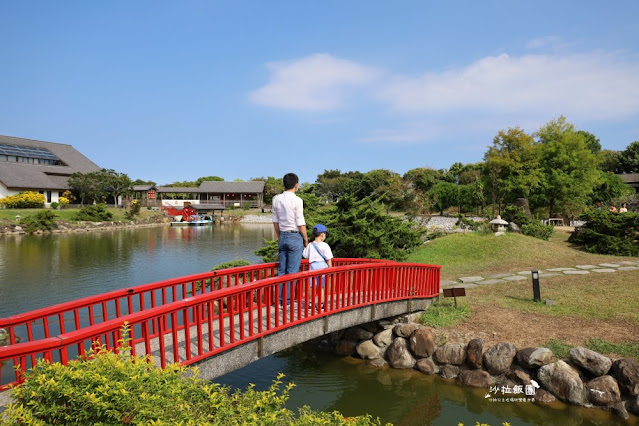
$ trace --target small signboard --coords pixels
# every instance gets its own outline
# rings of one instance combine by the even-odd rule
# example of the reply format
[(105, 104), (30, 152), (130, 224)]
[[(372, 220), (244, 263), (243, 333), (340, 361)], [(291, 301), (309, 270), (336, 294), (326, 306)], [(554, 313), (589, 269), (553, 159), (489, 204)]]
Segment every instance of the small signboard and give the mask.
[(457, 308), (456, 296), (457, 297), (462, 297), (466, 295), (465, 292), (465, 288), (456, 288), (452, 287), (454, 288), (447, 288), (443, 290), (444, 292), (444, 297), (453, 297), (455, 302), (455, 308)]
[(156, 191), (154, 190), (149, 190), (147, 194), (147, 198), (150, 200), (155, 200), (156, 198)]

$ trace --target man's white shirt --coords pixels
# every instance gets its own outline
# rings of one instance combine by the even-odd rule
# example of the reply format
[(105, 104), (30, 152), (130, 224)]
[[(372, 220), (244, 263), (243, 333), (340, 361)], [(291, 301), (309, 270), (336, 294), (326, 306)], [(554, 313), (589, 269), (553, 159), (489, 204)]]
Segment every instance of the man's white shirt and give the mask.
[(272, 221), (279, 224), (280, 232), (291, 231), (298, 231), (300, 226), (306, 225), (303, 213), (303, 203), (302, 199), (290, 191), (286, 191), (275, 196), (272, 203)]

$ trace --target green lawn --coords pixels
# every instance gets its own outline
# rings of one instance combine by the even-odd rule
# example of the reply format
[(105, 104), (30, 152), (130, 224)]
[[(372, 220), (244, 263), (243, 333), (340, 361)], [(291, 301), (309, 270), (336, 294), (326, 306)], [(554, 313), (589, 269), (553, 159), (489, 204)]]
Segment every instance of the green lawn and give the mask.
[(592, 254), (579, 250), (567, 242), (569, 232), (556, 232), (549, 241), (534, 238), (517, 234), (507, 234), (497, 237), (492, 234), (470, 233), (451, 234), (424, 244), (413, 252), (406, 261), (411, 262), (442, 265), (442, 279), (453, 279), (470, 275), (487, 275), (492, 273), (511, 272), (558, 267), (572, 267), (582, 264), (594, 264), (610, 262), (617, 260), (639, 259), (614, 256)]
[(613, 320), (635, 322), (639, 328), (639, 296), (637, 284), (639, 277), (639, 271), (619, 271), (612, 273), (591, 273), (587, 275), (571, 275), (555, 276), (544, 279), (541, 274), (540, 283), (542, 300), (551, 299), (555, 303), (551, 305), (532, 301), (532, 280), (525, 280), (506, 283), (492, 286), (488, 285), (470, 289), (466, 292), (472, 296), (472, 305), (496, 306), (518, 311), (558, 317), (578, 317), (588, 319)]
[[(432, 326), (466, 331), (478, 328), (488, 333), (495, 329), (504, 341), (519, 340), (522, 345), (544, 345), (552, 347), (559, 356), (575, 345), (582, 345), (602, 353), (639, 358), (639, 343), (633, 330), (639, 329), (639, 271), (617, 271), (613, 273), (591, 273), (587, 275), (561, 275), (545, 278), (542, 273), (540, 280), (542, 300), (552, 299), (552, 304), (534, 302), (531, 279), (492, 285), (485, 285), (467, 289), (466, 296), (459, 301), (460, 306), (457, 310), (450, 306), (452, 302), (446, 298), (431, 312), (427, 311), (421, 320)], [(582, 264), (612, 263), (618, 261), (639, 259), (635, 258), (590, 254), (567, 242), (569, 232), (555, 232), (549, 242), (517, 234), (507, 234), (499, 237), (478, 233), (452, 234), (423, 245), (412, 254), (407, 261), (442, 265), (442, 279), (452, 279), (472, 275), (486, 276), (492, 273), (515, 272), (536, 268), (571, 267)], [(525, 332), (516, 324), (526, 324)]]

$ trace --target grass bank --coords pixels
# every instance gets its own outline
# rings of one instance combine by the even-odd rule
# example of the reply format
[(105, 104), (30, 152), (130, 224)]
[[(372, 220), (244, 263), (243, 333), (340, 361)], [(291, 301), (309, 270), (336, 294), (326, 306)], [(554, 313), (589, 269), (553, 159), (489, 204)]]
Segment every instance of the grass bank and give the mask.
[[(617, 271), (613, 273), (591, 273), (587, 275), (561, 275), (545, 278), (541, 276), (541, 302), (533, 302), (532, 283), (530, 279), (493, 285), (482, 285), (467, 289), (465, 297), (458, 300), (459, 307), (456, 311), (449, 299), (441, 300), (435, 311), (424, 316), (425, 322), (437, 328), (442, 335), (461, 334), (467, 337), (480, 337), (490, 345), (500, 341), (510, 341), (519, 348), (538, 345), (551, 347), (559, 357), (566, 356), (569, 347), (584, 346), (613, 357), (627, 356), (639, 359), (639, 338), (635, 332), (639, 327), (639, 271)], [(442, 272), (444, 280), (470, 275), (486, 276), (492, 273), (513, 272), (535, 268), (568, 267), (583, 264), (594, 264), (626, 260), (639, 260), (635, 258), (597, 255), (584, 252), (567, 242), (568, 232), (558, 232), (548, 241), (512, 234), (499, 237), (475, 234), (453, 234), (426, 244), (411, 255), (409, 261), (443, 265)], [(552, 300), (552, 304), (546, 304), (545, 300)]]
[(453, 279), (470, 275), (487, 275), (493, 273), (509, 272), (556, 267), (570, 267), (582, 264), (594, 264), (610, 262), (617, 260), (628, 260), (624, 257), (591, 254), (574, 247), (566, 241), (570, 234), (565, 231), (556, 233), (547, 241), (518, 234), (507, 234), (497, 237), (492, 234), (468, 233), (453, 234), (437, 239), (425, 244), (412, 253), (406, 261), (413, 262), (442, 265), (442, 279)]
[[(39, 209), (0, 209), (0, 220), (9, 220), (16, 224), (18, 223), (15, 219), (16, 215), (18, 215), (22, 218), (36, 213), (43, 210), (49, 210), (55, 213), (59, 219), (67, 221), (74, 221), (76, 215), (80, 209), (78, 208), (68, 208), (59, 210), (38, 208)], [(113, 215), (112, 221), (130, 221), (125, 218), (125, 213), (129, 210), (121, 208), (107, 207), (107, 210), (111, 212)], [(159, 214), (159, 212), (142, 208), (138, 217), (138, 220), (142, 220)]]

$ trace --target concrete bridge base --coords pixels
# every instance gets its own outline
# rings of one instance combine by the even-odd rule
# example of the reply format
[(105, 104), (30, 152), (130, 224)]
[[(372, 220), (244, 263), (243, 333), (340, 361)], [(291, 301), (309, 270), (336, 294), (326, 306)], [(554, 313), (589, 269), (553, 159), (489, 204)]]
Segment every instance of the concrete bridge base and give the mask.
[(226, 351), (195, 364), (200, 369), (200, 379), (211, 380), (245, 366), (259, 359), (307, 341), (330, 333), (373, 321), (424, 310), (430, 306), (432, 299), (410, 299), (367, 306), (325, 316), (266, 336)]

